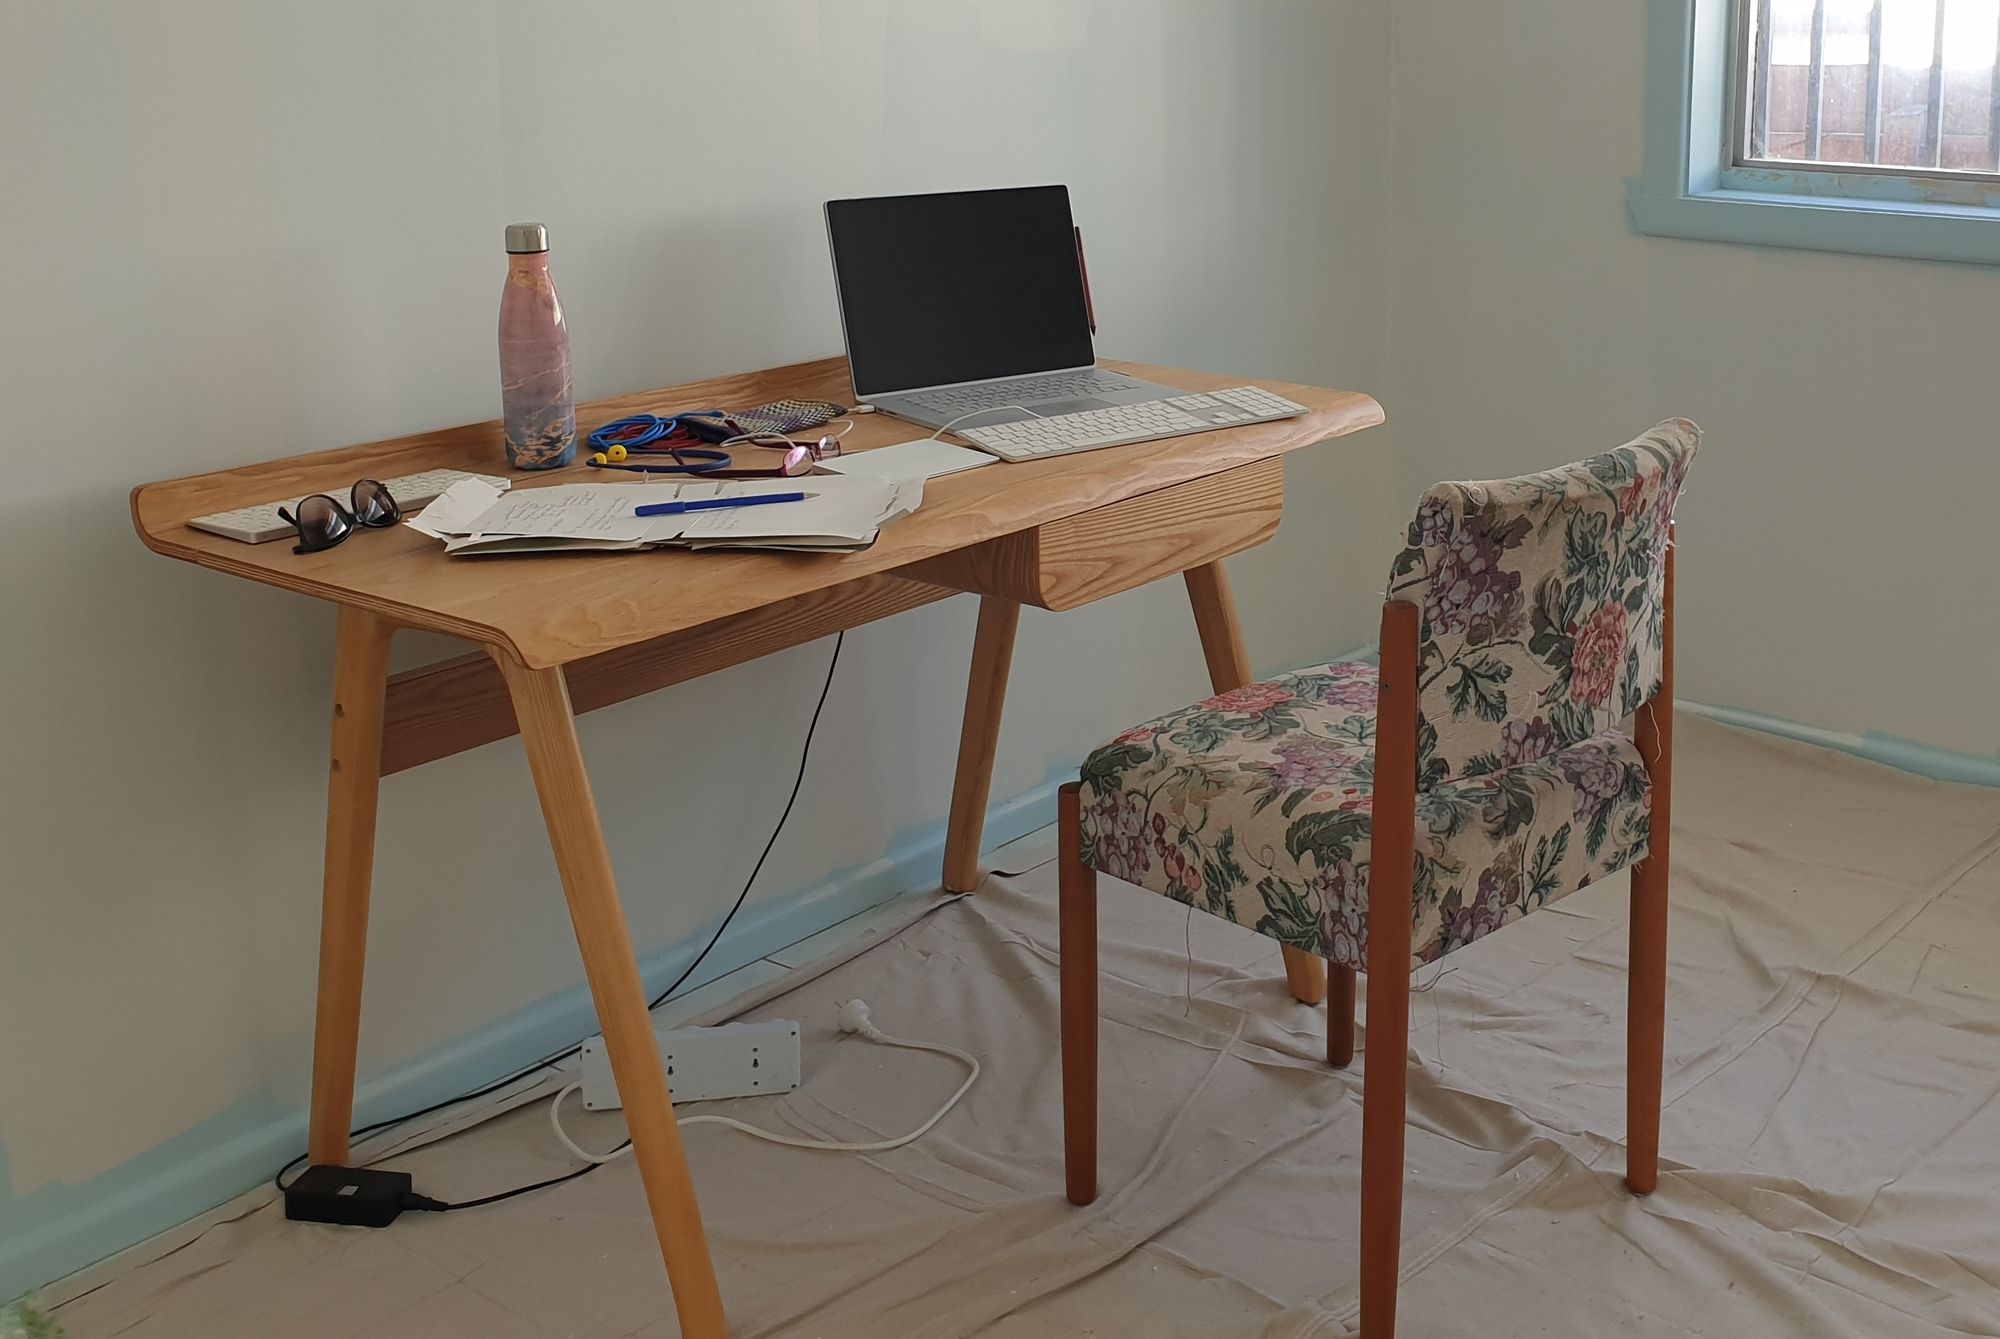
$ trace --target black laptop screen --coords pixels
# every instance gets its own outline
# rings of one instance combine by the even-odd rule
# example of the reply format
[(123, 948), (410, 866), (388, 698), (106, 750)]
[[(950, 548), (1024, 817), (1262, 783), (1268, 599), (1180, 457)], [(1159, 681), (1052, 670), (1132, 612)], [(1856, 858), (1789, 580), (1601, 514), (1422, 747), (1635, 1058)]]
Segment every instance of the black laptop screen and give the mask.
[(887, 392), (1092, 365), (1094, 359), (1066, 186), (829, 201), (825, 209), (855, 391), (862, 398)]

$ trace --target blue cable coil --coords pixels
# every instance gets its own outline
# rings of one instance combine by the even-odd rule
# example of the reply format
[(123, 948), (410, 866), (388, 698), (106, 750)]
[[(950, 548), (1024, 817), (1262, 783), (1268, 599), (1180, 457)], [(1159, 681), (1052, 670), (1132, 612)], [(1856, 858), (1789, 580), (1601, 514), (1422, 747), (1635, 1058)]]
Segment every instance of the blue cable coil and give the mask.
[[(727, 469), (732, 461), (727, 452), (688, 444), (691, 436), (682, 431), (679, 418), (640, 413), (622, 418), (593, 430), (586, 439), (591, 451), (585, 462), (591, 468), (620, 470), (645, 474), (707, 474)], [(673, 464), (644, 464), (628, 459), (632, 456), (671, 456)]]
[(665, 438), (679, 428), (679, 418), (661, 418), (655, 415), (641, 413), (622, 418), (593, 430), (587, 439), (590, 446), (598, 450), (607, 450), (613, 446), (622, 446), (629, 452)]

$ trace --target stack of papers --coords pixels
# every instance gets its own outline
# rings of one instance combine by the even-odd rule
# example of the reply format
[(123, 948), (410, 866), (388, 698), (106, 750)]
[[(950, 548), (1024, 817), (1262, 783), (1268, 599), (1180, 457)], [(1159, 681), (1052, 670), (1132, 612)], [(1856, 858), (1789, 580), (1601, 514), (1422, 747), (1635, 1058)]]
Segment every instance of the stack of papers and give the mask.
[[(697, 548), (746, 548), (817, 552), (860, 551), (874, 542), (880, 527), (915, 511), (922, 501), (922, 481), (808, 476), (786, 479), (668, 483), (654, 481), (562, 485), (504, 491), (478, 480), (457, 481), (408, 524), (444, 542), (448, 553), (467, 556), (548, 551), (623, 551), (665, 546)], [(772, 494), (807, 494), (803, 500), (657, 516), (638, 516), (640, 505)]]

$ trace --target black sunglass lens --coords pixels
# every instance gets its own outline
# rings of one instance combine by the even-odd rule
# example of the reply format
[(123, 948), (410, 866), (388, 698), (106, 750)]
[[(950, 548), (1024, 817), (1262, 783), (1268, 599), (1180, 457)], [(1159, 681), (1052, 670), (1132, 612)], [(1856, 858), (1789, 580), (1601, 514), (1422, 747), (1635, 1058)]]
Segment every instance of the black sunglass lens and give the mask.
[(300, 540), (295, 552), (313, 552), (332, 547), (346, 537), (353, 527), (347, 515), (331, 497), (321, 494), (306, 498), (299, 505), (293, 518)]
[(363, 526), (378, 527), (390, 526), (398, 522), (401, 515), (400, 507), (383, 483), (370, 479), (357, 481), (352, 490), (353, 509), (356, 520)]

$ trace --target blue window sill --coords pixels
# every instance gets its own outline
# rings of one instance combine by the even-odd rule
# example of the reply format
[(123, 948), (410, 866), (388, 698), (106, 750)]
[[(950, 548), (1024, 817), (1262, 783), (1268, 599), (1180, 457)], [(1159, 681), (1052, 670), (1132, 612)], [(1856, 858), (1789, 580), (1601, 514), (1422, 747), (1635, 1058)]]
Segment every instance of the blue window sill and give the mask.
[(1873, 200), (1855, 201), (1730, 189), (1676, 192), (1655, 190), (1644, 180), (1627, 183), (1628, 201), (1635, 226), (1643, 234), (1734, 243), (1996, 265), (2000, 265), (2000, 212), (1983, 208)]
[(1646, 144), (1642, 179), (1628, 184), (1628, 201), (1634, 224), (1643, 234), (1756, 245), (2000, 265), (2000, 189), (1986, 182), (1921, 182), (1886, 175), (1738, 168), (1725, 160), (1732, 0), (1647, 0)]

